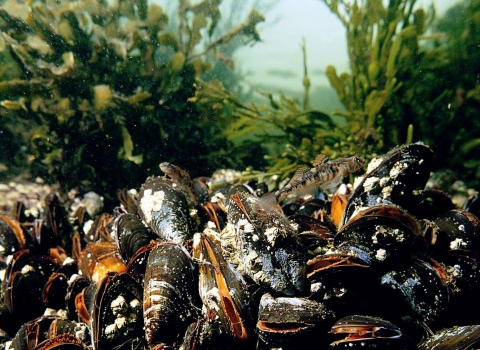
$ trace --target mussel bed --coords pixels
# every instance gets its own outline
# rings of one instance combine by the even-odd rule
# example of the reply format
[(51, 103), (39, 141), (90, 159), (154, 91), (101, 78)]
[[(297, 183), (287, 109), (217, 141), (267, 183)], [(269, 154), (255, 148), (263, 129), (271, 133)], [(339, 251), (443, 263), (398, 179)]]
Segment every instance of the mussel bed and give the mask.
[(77, 201), (74, 207), (52, 193), (46, 197), (44, 210), (36, 216), (19, 202), (10, 214), (0, 215), (0, 261), (3, 270), (0, 312), (0, 340), (4, 349), (303, 349), (358, 348), (397, 349), (463, 349), (480, 345), (480, 303), (476, 302), (480, 291), (480, 228), (478, 195), (469, 199), (461, 209), (456, 207), (446, 193), (434, 188), (424, 189), (431, 172), (433, 153), (425, 144), (411, 144), (397, 147), (372, 163), (351, 191), (339, 190), (325, 199), (288, 198), (274, 207), (267, 207), (260, 198), (267, 191), (264, 184), (253, 182), (235, 184), (211, 178), (190, 179), (188, 174), (149, 177), (138, 191), (119, 191), (119, 207), (111, 213), (87, 211), (87, 204)]

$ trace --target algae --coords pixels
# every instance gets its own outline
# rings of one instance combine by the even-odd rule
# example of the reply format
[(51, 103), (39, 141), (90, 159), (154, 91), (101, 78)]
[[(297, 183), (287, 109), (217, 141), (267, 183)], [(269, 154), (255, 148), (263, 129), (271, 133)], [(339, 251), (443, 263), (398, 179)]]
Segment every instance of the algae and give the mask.
[[(181, 164), (195, 175), (208, 173), (220, 167), (245, 164), (250, 155), (248, 150), (233, 156), (229, 142), (222, 133), (229, 123), (214, 102), (198, 105), (187, 100), (194, 95), (198, 78), (211, 68), (215, 50), (238, 37), (244, 37), (246, 44), (261, 40), (255, 26), (264, 19), (255, 9), (245, 20), (216, 37), (210, 37), (218, 24), (220, 13), (218, 7), (221, 1), (206, 0), (192, 4), (186, 0), (179, 1), (178, 26), (174, 32), (166, 30), (169, 18), (160, 6), (142, 1), (127, 1), (109, 2), (100, 0), (68, 1), (24, 1), (8, 0), (0, 5), (0, 52), (4, 63), (0, 72), (1, 130), (6, 136), (2, 148), (10, 153), (0, 160), (9, 167), (10, 173), (28, 170), (33, 176), (40, 176), (50, 183), (59, 182), (62, 192), (79, 185), (81, 190), (95, 190), (112, 199), (118, 189), (127, 186), (137, 187), (148, 174), (159, 172), (158, 164), (163, 161)], [(208, 37), (210, 44), (202, 49), (200, 42)]]

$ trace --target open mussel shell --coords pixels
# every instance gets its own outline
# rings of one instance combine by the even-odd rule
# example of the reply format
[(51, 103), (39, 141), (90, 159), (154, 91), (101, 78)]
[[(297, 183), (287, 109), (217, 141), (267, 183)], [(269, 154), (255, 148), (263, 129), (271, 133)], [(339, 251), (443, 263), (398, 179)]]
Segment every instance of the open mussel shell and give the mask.
[(320, 278), (330, 273), (335, 273), (340, 269), (351, 268), (357, 270), (358, 267), (366, 268), (370, 266), (365, 261), (358, 257), (344, 254), (327, 254), (325, 255), (321, 255), (307, 261), (306, 268), (306, 277), (312, 280), (317, 280), (319, 276)]
[(416, 347), (420, 350), (455, 350), (478, 349), (480, 345), (480, 325), (468, 325), (464, 326), (459, 326), (443, 329), (437, 332), (425, 340), (419, 343)]
[(355, 348), (370, 349), (370, 348), (391, 349), (399, 350), (402, 349), (414, 349), (413, 345), (408, 337), (403, 336), (402, 331), (392, 323), (379, 317), (359, 315), (350, 315), (339, 320), (331, 327), (331, 333), (342, 337), (334, 342), (329, 347)]
[(375, 205), (384, 204), (390, 205), (395, 204), (407, 209), (414, 205), (420, 200), (420, 196), (430, 175), (430, 169), (433, 158), (433, 153), (431, 149), (424, 145), (420, 144), (411, 144), (398, 147), (389, 152), (381, 158), (381, 162), (373, 169), (366, 174), (361, 182), (357, 185), (353, 194), (350, 198), (346, 207), (340, 226), (344, 224), (360, 211), (367, 207)]
[(94, 349), (113, 349), (133, 339), (143, 337), (142, 298), (142, 293), (141, 286), (136, 283), (128, 274), (111, 272), (101, 281), (95, 296), (95, 302), (92, 317), (92, 342)]
[(146, 227), (136, 215), (126, 213), (115, 219), (114, 230), (115, 240), (118, 249), (126, 265), (139, 249), (149, 244), (153, 240), (158, 239), (157, 235)]
[(146, 341), (151, 348), (155, 346), (172, 346), (176, 342), (179, 334), (183, 335), (190, 321), (195, 318), (194, 301), (194, 269), (191, 257), (184, 247), (173, 243), (161, 243), (149, 253), (147, 267), (145, 273), (143, 299), (143, 312)]
[(305, 263), (306, 259), (303, 247), (297, 234), (286, 217), (281, 214), (276, 210), (266, 211), (259, 205), (257, 198), (244, 192), (239, 192), (230, 196), (228, 207), (228, 223), (233, 226), (238, 249), (237, 253), (247, 275), (257, 284), (288, 296), (304, 291), (305, 283)]
[(198, 261), (200, 274), (199, 281), (199, 293), (206, 311), (205, 317), (213, 322), (217, 320), (221, 323), (224, 332), (228, 334), (231, 338), (242, 341), (247, 340), (251, 335), (252, 319), (249, 302), (250, 297), (247, 291), (247, 285), (241, 277), (225, 259), (222, 254), (220, 244), (206, 234), (197, 232), (194, 236), (193, 253), (194, 258)]
[(380, 205), (370, 207), (360, 212), (340, 228), (334, 239), (335, 246), (346, 243), (354, 247), (360, 247), (369, 254), (371, 263), (385, 263), (399, 256), (407, 256), (411, 251), (414, 238), (419, 235), (419, 223), (411, 216), (399, 207), (391, 205)]
[(372, 272), (372, 268), (362, 259), (356, 256), (348, 255), (351, 252), (346, 250), (338, 253), (321, 255), (308, 261), (306, 268), (308, 281), (310, 282), (310, 298), (324, 303), (329, 309), (334, 311), (337, 317), (341, 317), (355, 313), (364, 313), (369, 312), (376, 307), (378, 294), (378, 288), (365, 288), (365, 286), (377, 286), (376, 278), (377, 274)]
[(191, 221), (189, 215), (189, 208), (184, 194), (172, 186), (172, 182), (162, 177), (149, 177), (143, 185), (139, 195), (139, 214), (144, 223), (150, 226), (155, 233), (159, 236), (161, 241), (171, 242), (182, 244), (192, 236), (191, 229)]
[(270, 347), (295, 348), (299, 348), (307, 345), (313, 341), (317, 344), (323, 340), (319, 339), (318, 334), (326, 332), (334, 318), (334, 312), (328, 309), (324, 303), (319, 302), (305, 298), (295, 297), (281, 297), (275, 298), (268, 293), (263, 295), (260, 302), (258, 314), (257, 329), (258, 334), (261, 340)]

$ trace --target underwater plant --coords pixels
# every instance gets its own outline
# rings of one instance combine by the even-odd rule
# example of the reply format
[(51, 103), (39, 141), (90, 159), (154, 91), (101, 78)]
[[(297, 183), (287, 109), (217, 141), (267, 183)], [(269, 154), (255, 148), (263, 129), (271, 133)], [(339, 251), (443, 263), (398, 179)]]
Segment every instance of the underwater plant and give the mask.
[(184, 0), (179, 1), (178, 28), (175, 32), (165, 31), (169, 18), (158, 4), (147, 5), (147, 1), (125, 1), (111, 2), (99, 0), (71, 1), (22, 1), (8, 0), (0, 5), (0, 52), (3, 62), (0, 73), (0, 113), (2, 121), (2, 131), (18, 144), (11, 144), (2, 138), (2, 149), (16, 149), (15, 155), (0, 161), (13, 169), (18, 166), (20, 172), (28, 161), (28, 169), (33, 176), (40, 176), (49, 182), (59, 182), (64, 192), (79, 184), (85, 188), (113, 197), (117, 189), (138, 184), (146, 175), (155, 172), (160, 162), (166, 160), (182, 164), (194, 174), (207, 172), (222, 167), (242, 164), (249, 155), (249, 150), (232, 156), (228, 141), (221, 132), (229, 123), (214, 102), (200, 105), (187, 101), (195, 94), (196, 80), (212, 66), (203, 58), (240, 36), (254, 42), (260, 39), (255, 26), (264, 19), (261, 14), (253, 10), (247, 20), (218, 36), (200, 53), (196, 45), (214, 30), (220, 15), (218, 7), (221, 1), (206, 0), (193, 4)]
[(435, 169), (457, 170), (456, 176), (477, 189), (480, 184), (480, 162), (474, 158), (472, 150), (480, 145), (479, 137), (480, 125), (475, 118), (480, 112), (479, 98), (480, 90), (478, 41), (480, 37), (480, 1), (464, 1), (451, 9), (440, 19), (436, 19), (433, 5), (428, 11), (415, 7), (416, 0), (391, 0), (386, 3), (375, 0), (359, 1), (323, 0), (343, 23), (347, 31), (347, 41), (351, 72), (338, 75), (333, 66), (327, 67), (327, 76), (347, 111), (346, 113), (334, 112), (345, 117), (351, 130), (364, 145), (360, 148), (371, 147), (377, 152), (405, 142), (422, 141), (443, 156), (436, 161)]
[(325, 69), (331, 85), (336, 91), (345, 110), (335, 110), (331, 115), (311, 108), (309, 101), (310, 80), (306, 63), (306, 46), (301, 46), (304, 57), (303, 102), (279, 93), (277, 97), (268, 92), (260, 92), (268, 99), (269, 104), (244, 103), (221, 85), (201, 86), (194, 99), (207, 102), (211, 99), (221, 101), (236, 120), (225, 133), (237, 145), (259, 142), (267, 149), (270, 166), (266, 172), (246, 171), (244, 177), (275, 178), (276, 183), (292, 175), (299, 166), (310, 165), (317, 154), (322, 153), (332, 158), (358, 155), (369, 160), (387, 149), (406, 142), (422, 141), (446, 156), (437, 159), (434, 169), (469, 169), (456, 176), (472, 187), (480, 186), (480, 162), (471, 156), (480, 145), (480, 125), (475, 117), (479, 112), (478, 46), (479, 32), (479, 1), (466, 2), (454, 8), (442, 19), (436, 21), (434, 7), (427, 10), (415, 7), (415, 0), (392, 0), (386, 3), (375, 0), (357, 1), (323, 0), (346, 27), (348, 51), (351, 71), (339, 74), (332, 64)]

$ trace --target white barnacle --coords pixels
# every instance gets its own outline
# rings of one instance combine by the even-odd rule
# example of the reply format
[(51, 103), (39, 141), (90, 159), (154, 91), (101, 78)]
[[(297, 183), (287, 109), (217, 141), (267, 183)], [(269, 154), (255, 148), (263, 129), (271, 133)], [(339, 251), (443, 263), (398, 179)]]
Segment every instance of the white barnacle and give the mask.
[(212, 221), (209, 220), (207, 223), (207, 228), (212, 229), (216, 229), (216, 224)]
[(55, 316), (56, 314), (56, 310), (51, 308), (46, 308), (44, 314), (44, 316)]
[(63, 262), (62, 264), (63, 266), (71, 264), (76, 263), (75, 260), (70, 257), (67, 257)]
[(254, 281), (260, 282), (269, 283), (269, 279), (267, 277), (263, 272), (264, 271), (260, 271), (256, 273), (253, 276)]
[(246, 219), (242, 218), (237, 221), (237, 225), (238, 229), (243, 230), (245, 231), (245, 227), (249, 224), (249, 221)]
[(85, 323), (77, 322), (74, 329), (75, 335), (77, 338), (83, 341), (85, 341), (87, 337), (87, 327)]
[(33, 267), (30, 265), (26, 265), (22, 268), (21, 272), (22, 274), (26, 274), (30, 272), (34, 272), (35, 271)]
[(456, 279), (462, 277), (462, 275), (463, 275), (461, 266), (457, 264), (457, 265), (447, 267), (447, 273), (453, 278), (451, 279)]
[(115, 324), (110, 324), (105, 327), (105, 331), (104, 331), (108, 338), (108, 336), (114, 334), (117, 328)]
[(401, 172), (403, 170), (408, 167), (406, 163), (398, 162), (396, 162), (391, 169), (389, 175), (393, 178), (397, 177)]
[(206, 292), (203, 296), (202, 299), (207, 308), (208, 309), (213, 310), (217, 312), (220, 310), (219, 305), (221, 298), (218, 288), (214, 287)]
[(144, 215), (146, 224), (150, 224), (152, 217), (152, 213), (160, 210), (163, 204), (165, 197), (165, 191), (159, 191), (153, 192), (150, 188), (143, 191), (143, 195), (140, 201), (140, 207)]
[(224, 195), (222, 193), (218, 192), (214, 195), (213, 195), (210, 201), (212, 202), (210, 203), (215, 203), (219, 202), (224, 203), (226, 199)]
[(404, 233), (400, 230), (399, 229), (395, 229), (394, 232), (395, 239), (397, 242), (401, 242), (405, 241)]
[(250, 233), (254, 232), (254, 226), (249, 222), (248, 221), (246, 225), (245, 223), (244, 230), (245, 233)]
[(387, 253), (386, 255), (386, 250), (384, 249), (378, 249), (376, 253), (375, 258), (380, 261), (384, 261), (386, 257)]
[(450, 242), (450, 249), (453, 250), (458, 250), (463, 248), (467, 246), (467, 244), (460, 238), (456, 238), (456, 239)]
[(387, 184), (390, 179), (388, 176), (384, 176), (386, 177), (381, 178), (379, 183), (381, 187), (383, 187)]
[(124, 313), (124, 312), (128, 307), (128, 305), (124, 297), (120, 295), (118, 297), (111, 302), (110, 306), (112, 310), (113, 313), (116, 314)]
[(127, 321), (125, 317), (119, 317), (115, 319), (115, 324), (118, 329), (120, 329), (124, 327), (126, 325)]
[(316, 293), (322, 289), (323, 287), (322, 283), (318, 282), (316, 283), (312, 283), (310, 287), (310, 292), (312, 293)]
[(271, 227), (267, 229), (264, 233), (266, 237), (268, 242), (273, 246), (278, 235), (279, 231), (277, 227)]
[(85, 222), (83, 226), (83, 232), (88, 233), (90, 230), (94, 222), (93, 220), (89, 220)]
[(377, 158), (373, 158), (369, 163), (367, 167), (367, 174), (374, 170), (375, 169), (380, 165), (383, 160), (383, 157), (379, 157)]
[(382, 192), (383, 196), (384, 199), (389, 198), (393, 189), (392, 186), (386, 186), (382, 188)]

